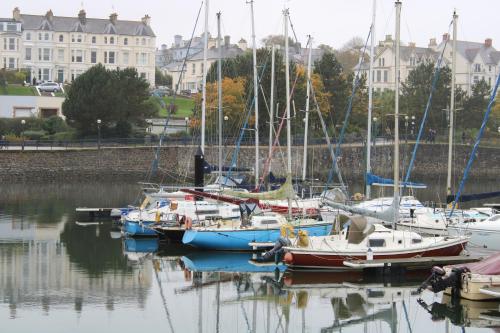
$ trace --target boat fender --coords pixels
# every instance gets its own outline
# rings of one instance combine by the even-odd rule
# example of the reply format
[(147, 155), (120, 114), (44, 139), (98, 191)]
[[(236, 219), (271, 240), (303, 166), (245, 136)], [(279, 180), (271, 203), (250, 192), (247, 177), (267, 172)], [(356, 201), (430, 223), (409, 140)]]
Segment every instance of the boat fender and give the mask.
[(185, 229), (188, 230), (192, 229), (192, 219), (190, 217), (186, 216), (185, 219)]
[(301, 247), (308, 247), (309, 245), (309, 240), (307, 231), (303, 230), (299, 230), (298, 233), (298, 246)]
[(373, 252), (371, 248), (369, 247), (367, 250), (366, 256), (366, 260), (370, 260), (369, 261), (373, 260)]
[(160, 211), (158, 210), (157, 209), (155, 216), (155, 223), (158, 224), (160, 223), (161, 215)]
[(285, 254), (283, 260), (285, 263), (285, 264), (289, 265), (293, 264), (294, 258), (293, 259), (293, 254), (289, 252), (288, 252), (286, 253)]

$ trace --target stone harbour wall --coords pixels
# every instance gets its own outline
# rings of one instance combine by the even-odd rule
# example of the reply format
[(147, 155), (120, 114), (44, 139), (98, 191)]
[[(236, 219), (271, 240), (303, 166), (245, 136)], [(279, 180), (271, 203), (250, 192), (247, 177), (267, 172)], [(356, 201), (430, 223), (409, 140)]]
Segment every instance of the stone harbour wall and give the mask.
[[(115, 180), (135, 182), (147, 180), (156, 149), (149, 147), (130, 148), (119, 148), (83, 149), (25, 151), (15, 150), (0, 150), (0, 181), (5, 182), (33, 181), (40, 182)], [(162, 181), (166, 183), (177, 183), (193, 176), (194, 154), (197, 148), (192, 146), (171, 146), (160, 149), (159, 172), (151, 181)], [(448, 146), (443, 144), (422, 144), (418, 152), (412, 179), (426, 179), (430, 177), (446, 175)], [(349, 145), (342, 148), (342, 153), (338, 163), (346, 180), (361, 180), (364, 172), (365, 150), (363, 146)], [(495, 179), (500, 177), (500, 147), (481, 147), (471, 172), (471, 177), (479, 177)], [(308, 152), (308, 176), (326, 180), (331, 164), (330, 154), (327, 146), (311, 146)], [(392, 177), (392, 160), (393, 148), (389, 145), (378, 145), (372, 149), (372, 171), (381, 176)], [(457, 145), (454, 149), (454, 179), (460, 178), (471, 151), (471, 146)], [(253, 168), (255, 164), (255, 147), (241, 147), (236, 165)], [(286, 148), (275, 150), (271, 170), (277, 175), (283, 175), (286, 167)], [(292, 148), (292, 167), (294, 175), (301, 175), (303, 156), (303, 147)], [(403, 144), (400, 149), (402, 170), (406, 170), (413, 148), (412, 144)], [(206, 160), (217, 165), (218, 147), (206, 147)], [(260, 152), (260, 169), (261, 173), (268, 154), (267, 147), (261, 147)], [(227, 161), (231, 161), (234, 148), (226, 146), (223, 151)]]

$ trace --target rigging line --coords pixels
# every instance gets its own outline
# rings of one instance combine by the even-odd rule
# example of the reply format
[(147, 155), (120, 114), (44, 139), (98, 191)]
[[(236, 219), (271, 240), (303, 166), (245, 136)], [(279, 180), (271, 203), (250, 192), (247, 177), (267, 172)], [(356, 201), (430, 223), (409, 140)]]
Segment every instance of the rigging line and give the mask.
[[(168, 114), (164, 124), (164, 128), (160, 137), (159, 143), (155, 153), (154, 159), (151, 166), (150, 172), (147, 178), (148, 182), (154, 174), (156, 169), (158, 168), (160, 150), (167, 131), (167, 127), (173, 112), (174, 107), (170, 107), (168, 110)], [(183, 74), (186, 67), (187, 60), (196, 29), (198, 22), (203, 6), (203, 0), (198, 11), (194, 26), (191, 35), (187, 48), (186, 56), (184, 58), (183, 62), (176, 87), (177, 88), (182, 80)], [(175, 89), (173, 97), (170, 105), (175, 105), (177, 94), (177, 89)]]
[(477, 135), (475, 143), (461, 181), (453, 203), (452, 208), (450, 212), (450, 218), (455, 208), (457, 203), (460, 198), (462, 191), (468, 176), (468, 174), (476, 157), (479, 144), (484, 133), (486, 126), (488, 120), (491, 112), (492, 107), (495, 102), (497, 92), (500, 82), (500, 76), (498, 74), (496, 83), (494, 88), (491, 93), (490, 100), (479, 131)]
[(292, 31), (295, 39), (295, 42), (298, 43), (298, 39), (296, 34), (294, 28), (290, 15), (288, 15), (288, 17), (291, 28)]
[[(358, 87), (360, 77), (361, 67), (364, 62), (364, 56), (366, 52), (369, 39), (372, 32), (372, 27), (370, 26), (369, 32), (366, 39), (358, 64), (358, 68), (352, 88), (351, 95), (348, 104), (342, 128), (339, 137), (337, 145), (335, 152), (335, 161), (340, 154), (341, 146), (342, 141), (343, 141), (349, 118), (352, 110), (352, 106), (356, 91)], [(327, 181), (324, 188), (326, 190), (332, 181), (334, 169), (332, 164), (332, 168), (330, 168)]]
[(436, 89), (437, 83), (439, 79), (441, 70), (441, 65), (444, 57), (444, 53), (446, 49), (448, 43), (449, 37), (445, 43), (435, 68), (434, 71), (433, 80), (430, 93), (427, 102), (424, 114), (422, 118), (418, 134), (416, 140), (411, 159), (406, 174), (402, 191), (403, 193), (406, 189), (408, 180), (409, 180), (414, 164), (416, 158), (416, 154), (418, 149), (423, 132), (428, 116), (432, 102), (433, 95)]

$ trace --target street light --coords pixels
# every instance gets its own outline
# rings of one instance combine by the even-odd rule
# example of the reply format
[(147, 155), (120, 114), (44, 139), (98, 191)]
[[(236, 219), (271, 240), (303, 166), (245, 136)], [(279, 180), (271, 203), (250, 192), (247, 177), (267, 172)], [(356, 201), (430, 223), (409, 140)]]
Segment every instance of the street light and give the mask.
[(405, 115), (405, 143), (409, 142), (408, 141), (408, 135), (407, 131), (408, 127), (409, 116), (407, 115)]
[(22, 151), (23, 149), (24, 151), (25, 147), (24, 130), (26, 122), (25, 119), (22, 119), (21, 122), (21, 129), (22, 145)]
[(97, 119), (98, 138), (98, 150), (100, 150), (101, 142), (101, 119)]
[(187, 135), (188, 133), (188, 127), (189, 121), (189, 117), (185, 117), (184, 119), (185, 121), (186, 131), (185, 129)]
[(412, 115), (411, 118), (412, 122), (411, 123), (411, 133), (412, 137), (414, 136), (415, 124), (415, 119), (416, 119), (414, 115)]

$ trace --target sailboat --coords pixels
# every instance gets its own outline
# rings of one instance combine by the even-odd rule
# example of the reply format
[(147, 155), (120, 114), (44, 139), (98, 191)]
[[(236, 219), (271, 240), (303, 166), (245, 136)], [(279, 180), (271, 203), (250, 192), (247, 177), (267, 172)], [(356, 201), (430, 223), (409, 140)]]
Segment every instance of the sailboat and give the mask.
[(288, 43), (288, 11), (284, 10), (285, 47), (286, 84), (287, 114), (287, 182), (278, 190), (261, 193), (237, 193), (233, 191), (223, 191), (227, 194), (254, 200), (266, 200), (287, 199), (287, 205), (282, 206), (288, 212), (288, 220), (282, 216), (275, 213), (265, 213), (259, 215), (252, 211), (249, 221), (244, 221), (244, 215), (239, 223), (226, 223), (220, 222), (213, 225), (197, 227), (186, 231), (183, 237), (183, 243), (200, 248), (222, 250), (252, 250), (250, 243), (273, 243), (289, 229), (293, 229), (293, 235), (297, 234), (299, 230), (304, 230), (310, 235), (320, 236), (329, 234), (333, 226), (331, 222), (308, 218), (292, 220), (293, 208), (292, 202), (294, 193), (291, 183), (291, 138), (290, 105), (289, 68)]
[[(325, 268), (348, 269), (343, 263), (348, 259), (384, 259), (441, 256), (454, 256), (460, 254), (469, 240), (464, 237), (439, 237), (425, 238), (415, 232), (411, 232), (391, 229), (378, 224), (370, 224), (363, 216), (349, 216), (349, 220), (338, 234), (319, 237), (309, 237), (308, 242), (302, 242), (292, 246), (284, 247), (286, 253), (284, 259), (285, 263), (290, 266), (304, 268)], [(399, 70), (400, 21), (401, 2), (395, 1), (396, 19), (395, 71), (396, 75), (395, 86), (395, 108), (394, 121), (395, 125), (394, 138), (394, 153), (393, 202), (391, 207), (379, 213), (360, 208), (351, 207), (340, 204), (330, 203), (330, 205), (356, 213), (360, 212), (366, 215), (382, 219), (395, 225), (399, 220), (400, 211), (399, 206), (400, 200), (399, 193), (400, 189), (399, 182)]]

